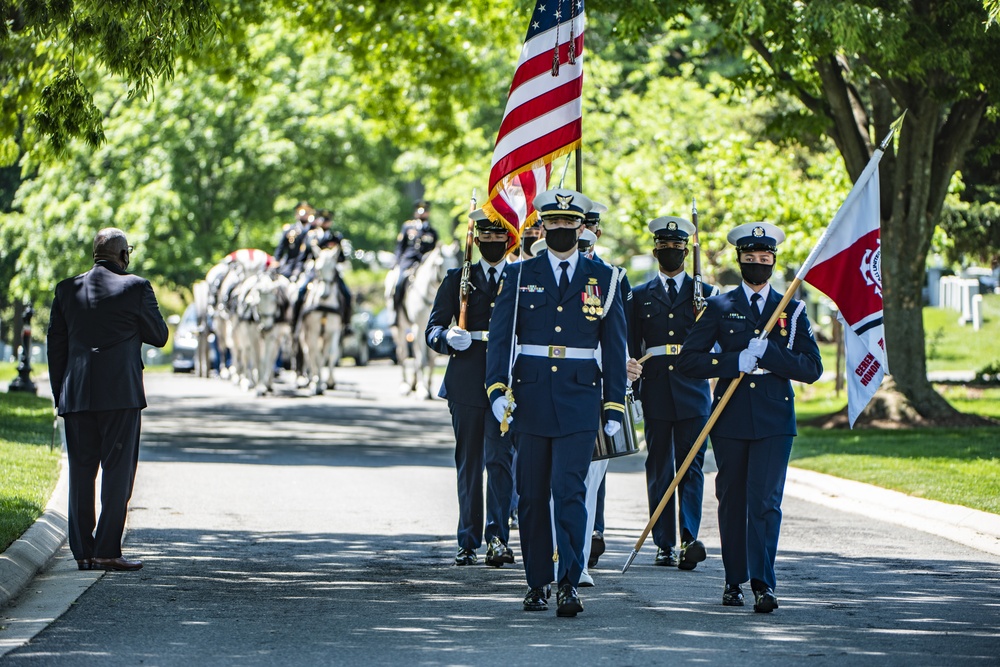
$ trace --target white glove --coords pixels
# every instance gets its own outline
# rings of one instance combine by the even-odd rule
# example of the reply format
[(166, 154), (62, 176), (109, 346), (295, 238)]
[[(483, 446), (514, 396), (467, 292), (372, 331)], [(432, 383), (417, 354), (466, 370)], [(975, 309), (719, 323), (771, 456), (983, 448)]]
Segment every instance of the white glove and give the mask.
[(754, 356), (760, 359), (766, 351), (767, 347), (767, 339), (754, 338), (750, 340), (746, 349)]
[(614, 421), (608, 421), (604, 426), (604, 431), (608, 437), (613, 438), (621, 429), (621, 423)]
[(471, 334), (467, 331), (457, 326), (454, 326), (447, 331), (446, 340), (449, 346), (456, 350), (461, 351), (468, 349), (471, 345)]
[(739, 353), (738, 367), (741, 372), (747, 374), (751, 373), (757, 366), (758, 357), (754, 355), (748, 350), (744, 350)]
[[(504, 395), (494, 400), (492, 404), (492, 412), (498, 422), (502, 422), (508, 405), (508, 399)], [(516, 403), (510, 403), (511, 413), (516, 407)], [(507, 423), (510, 424), (513, 419), (512, 415), (507, 417)]]

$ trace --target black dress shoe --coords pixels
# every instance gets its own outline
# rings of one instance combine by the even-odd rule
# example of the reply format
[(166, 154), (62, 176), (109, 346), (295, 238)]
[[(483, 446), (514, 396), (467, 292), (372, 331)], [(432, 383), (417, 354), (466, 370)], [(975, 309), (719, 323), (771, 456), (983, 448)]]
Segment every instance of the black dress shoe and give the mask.
[(722, 604), (725, 606), (744, 606), (744, 595), (739, 585), (726, 584), (722, 600)]
[(527, 593), (523, 601), (523, 609), (526, 611), (546, 611), (548, 608), (547, 600), (550, 594), (550, 589), (546, 587), (544, 588), (530, 588)]
[(574, 617), (579, 613), (583, 611), (583, 606), (581, 601), (575, 588), (568, 584), (560, 585), (557, 595), (557, 616), (562, 617)]
[(475, 550), (463, 548), (459, 550), (455, 558), (455, 565), (460, 566), (473, 565), (478, 562), (478, 557)]
[(134, 571), (143, 568), (143, 564), (140, 560), (130, 561), (122, 557), (112, 558), (100, 558), (96, 557), (91, 559), (92, 565), (91, 569), (111, 571)]
[(676, 553), (672, 547), (666, 549), (658, 548), (657, 554), (654, 560), (654, 565), (659, 566), (670, 566), (672, 567), (677, 565)]
[(691, 570), (695, 569), (698, 563), (706, 560), (707, 554), (704, 544), (700, 541), (696, 539), (688, 543), (682, 544), (678, 566), (682, 570)]
[(89, 570), (93, 569), (93, 564), (92, 559), (77, 559), (78, 570)]
[(601, 531), (595, 531), (593, 532), (592, 539), (591, 552), (588, 561), (588, 568), (592, 568), (596, 566), (600, 556), (606, 551), (606, 545)]
[(760, 613), (769, 613), (778, 608), (778, 601), (773, 591), (769, 586), (768, 588), (753, 590), (755, 598), (754, 611)]
[(514, 564), (515, 560), (512, 550), (498, 537), (494, 537), (489, 543), (485, 559), (485, 564), (495, 567), (502, 567), (504, 563)]

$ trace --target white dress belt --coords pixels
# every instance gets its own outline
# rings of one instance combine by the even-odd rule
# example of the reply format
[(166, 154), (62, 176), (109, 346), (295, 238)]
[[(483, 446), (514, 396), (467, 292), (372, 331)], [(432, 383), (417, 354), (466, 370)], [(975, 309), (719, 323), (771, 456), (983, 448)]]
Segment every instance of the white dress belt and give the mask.
[(489, 331), (470, 331), (471, 340), (488, 341), (489, 335)]
[(543, 345), (535, 345), (525, 344), (520, 346), (520, 355), (553, 358), (578, 359), (595, 359), (595, 349), (589, 348), (580, 348), (552, 345), (547, 346)]

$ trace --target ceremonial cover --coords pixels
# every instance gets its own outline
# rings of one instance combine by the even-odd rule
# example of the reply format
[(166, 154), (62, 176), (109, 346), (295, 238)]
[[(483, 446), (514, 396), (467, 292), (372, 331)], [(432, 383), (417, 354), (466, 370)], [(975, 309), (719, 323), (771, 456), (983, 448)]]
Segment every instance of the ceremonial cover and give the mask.
[(482, 208), (491, 219), (500, 222), (514, 235), (510, 245), (518, 244), (521, 229), (534, 223), (537, 215), (532, 205), (534, 197), (547, 189), (552, 161), (579, 148), (581, 137), (583, 62), (584, 0), (538, 0), (532, 15), (514, 76), (495, 146), (489, 180), (489, 198)]
[(883, 151), (880, 147), (874, 154), (814, 251), (799, 272), (799, 277), (823, 292), (835, 302), (839, 310), (838, 318), (844, 326), (848, 393), (848, 414), (851, 427), (874, 395), (887, 371), (883, 314), (882, 281), (880, 262), (880, 194), (878, 167)]

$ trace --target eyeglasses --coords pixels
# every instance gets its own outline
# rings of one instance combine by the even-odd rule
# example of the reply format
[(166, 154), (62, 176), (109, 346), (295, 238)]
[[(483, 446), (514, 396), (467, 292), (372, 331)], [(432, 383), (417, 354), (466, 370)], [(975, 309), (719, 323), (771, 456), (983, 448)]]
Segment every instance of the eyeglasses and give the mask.
[(133, 245), (128, 245), (127, 248), (127, 252), (128, 254), (132, 254), (134, 247)]

